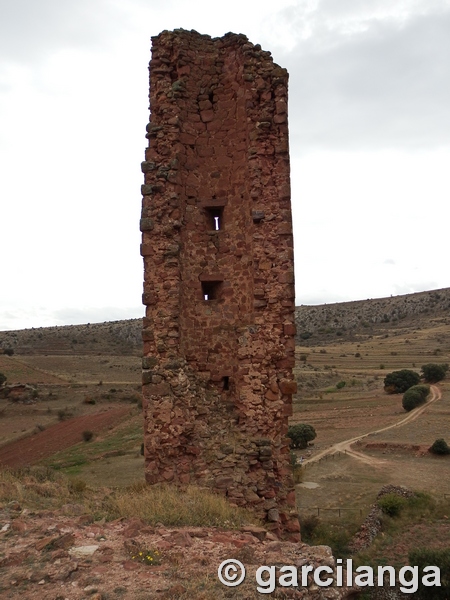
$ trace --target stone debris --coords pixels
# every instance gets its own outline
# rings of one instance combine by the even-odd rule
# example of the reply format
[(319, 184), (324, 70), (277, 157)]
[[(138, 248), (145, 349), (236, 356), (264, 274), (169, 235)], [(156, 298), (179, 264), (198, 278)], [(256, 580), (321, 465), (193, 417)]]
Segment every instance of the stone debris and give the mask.
[(80, 558), (91, 556), (98, 550), (99, 546), (97, 545), (85, 545), (87, 546), (83, 546), (75, 547), (70, 549), (69, 552), (70, 555), (75, 557)]
[[(132, 538), (128, 538), (128, 532), (136, 523), (136, 519), (121, 519), (100, 524), (95, 522), (80, 524), (76, 516), (70, 517), (58, 512), (43, 511), (39, 514), (28, 511), (17, 512), (0, 506), (0, 565), (0, 596), (12, 600), (104, 600), (117, 597), (126, 600), (146, 600), (151, 597), (169, 600), (208, 600), (213, 597), (220, 600), (230, 597), (230, 589), (219, 583), (217, 570), (222, 561), (228, 558), (238, 559), (245, 565), (248, 575), (244, 584), (233, 590), (233, 598), (245, 600), (259, 599), (261, 595), (256, 591), (255, 572), (260, 565), (335, 565), (329, 547), (310, 547), (304, 544), (278, 540), (270, 533), (259, 527), (249, 526), (236, 530), (200, 527), (145, 527)], [(352, 591), (345, 588), (318, 588), (312, 582), (308, 588), (285, 588), (267, 597), (312, 599), (342, 600)], [(154, 566), (144, 563), (141, 556), (158, 550), (158, 560)], [(26, 529), (22, 532), (11, 526), (17, 518), (26, 524)], [(93, 537), (102, 541), (92, 544)]]

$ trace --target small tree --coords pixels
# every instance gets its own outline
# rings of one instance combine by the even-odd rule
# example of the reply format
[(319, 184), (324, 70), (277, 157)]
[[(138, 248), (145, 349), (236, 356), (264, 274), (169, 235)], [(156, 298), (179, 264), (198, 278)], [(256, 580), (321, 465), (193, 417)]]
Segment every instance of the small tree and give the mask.
[(384, 380), (384, 389), (388, 394), (399, 393), (403, 393), (411, 387), (417, 385), (420, 381), (420, 375), (414, 371), (407, 369), (402, 369), (404, 370), (395, 371), (388, 374)]
[(307, 447), (309, 441), (311, 441), (316, 438), (316, 433), (314, 427), (308, 424), (297, 424), (289, 427), (287, 435), (291, 440), (291, 448), (296, 448), (303, 449)]
[(86, 442), (88, 442), (92, 440), (94, 436), (94, 434), (93, 432), (89, 430), (85, 430), (82, 434), (83, 440)]
[(426, 402), (426, 399), (429, 394), (430, 389), (428, 385), (421, 384), (413, 386), (406, 391), (403, 396), (402, 400), (402, 404), (403, 408), (407, 411), (411, 411), (418, 406)]
[(0, 386), (1, 386), (6, 382), (7, 378), (1, 371), (0, 373)]
[(406, 500), (405, 498), (394, 493), (389, 493), (381, 497), (377, 502), (378, 505), (382, 512), (392, 517), (398, 516), (406, 504)]
[(439, 455), (446, 455), (450, 454), (450, 448), (447, 443), (443, 438), (440, 438), (435, 440), (435, 441), (429, 449), (429, 452)]
[(429, 383), (436, 383), (444, 379), (449, 368), (449, 364), (443, 364), (429, 363), (422, 366), (421, 371), (423, 375), (424, 380)]

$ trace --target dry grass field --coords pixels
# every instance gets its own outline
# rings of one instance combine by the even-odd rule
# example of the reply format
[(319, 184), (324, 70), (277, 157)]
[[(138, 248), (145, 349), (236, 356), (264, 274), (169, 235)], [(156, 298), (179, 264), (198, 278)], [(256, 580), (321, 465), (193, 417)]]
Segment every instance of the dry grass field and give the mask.
[[(0, 355), (0, 370), (7, 378), (7, 384), (26, 383), (35, 387), (37, 396), (28, 403), (0, 400), (0, 446), (18, 439), (38, 435), (61, 422), (106, 412), (124, 406), (140, 404), (140, 360), (138, 356), (72, 355), (38, 354), (34, 355), (30, 354), (8, 356)], [(139, 430), (142, 436), (142, 419)]]
[[(292, 423), (302, 422), (315, 426), (317, 437), (307, 451), (302, 451), (306, 459), (302, 472), (303, 482), (297, 488), (300, 511), (306, 515), (320, 508), (322, 517), (346, 513), (347, 509), (367, 510), (382, 485), (390, 483), (433, 494), (439, 497), (450, 496), (450, 457), (435, 457), (427, 451), (436, 438), (446, 438), (450, 444), (450, 390), (448, 382), (438, 384), (443, 396), (434, 402), (414, 421), (376, 434), (370, 433), (403, 420), (406, 414), (401, 405), (402, 394), (385, 394), (382, 381), (388, 372), (405, 368), (420, 371), (421, 365), (432, 362), (450, 363), (450, 320), (443, 315), (432, 316), (426, 315), (394, 327), (387, 324), (375, 331), (367, 332), (362, 329), (350, 340), (344, 336), (297, 347), (296, 377), (299, 384), (299, 392), (295, 400)], [(371, 434), (355, 444), (351, 448), (374, 460), (366, 462), (342, 452), (327, 455), (315, 463), (314, 457), (335, 444), (364, 434)], [(338, 382), (345, 382), (344, 387), (336, 388)]]
[[(383, 389), (383, 379), (390, 371), (407, 368), (419, 372), (422, 365), (430, 362), (450, 363), (450, 318), (447, 305), (434, 305), (437, 296), (420, 294), (420, 311), (416, 314), (401, 313), (401, 318), (379, 319), (379, 311), (388, 311), (386, 302), (377, 308), (377, 320), (370, 321), (370, 306), (364, 303), (351, 303), (346, 307), (326, 307), (333, 312), (333, 327), (324, 327), (322, 320), (314, 323), (298, 309), (297, 320), (308, 325), (309, 339), (298, 338), (295, 373), (299, 391), (294, 399), (294, 413), (290, 423), (308, 423), (316, 427), (317, 437), (307, 450), (296, 452), (304, 457), (300, 482), (296, 489), (301, 520), (305, 523), (319, 510), (320, 522), (327, 524), (328, 532), (317, 542), (335, 546), (329, 532), (353, 531), (361, 522), (383, 484), (394, 484), (429, 493), (439, 501), (450, 495), (450, 457), (435, 457), (427, 451), (435, 439), (443, 437), (450, 443), (450, 384), (448, 379), (438, 384), (440, 395), (414, 421), (377, 433), (373, 432), (398, 423), (405, 417), (400, 395), (387, 395)], [(38, 440), (41, 434), (55, 432), (62, 421), (74, 422), (85, 417), (104, 414), (125, 407), (124, 414), (106, 428), (99, 427), (89, 443), (80, 439), (73, 444), (55, 449), (44, 457), (35, 456), (37, 461), (93, 488), (107, 486), (118, 488), (143, 482), (144, 466), (140, 450), (143, 423), (139, 406), (140, 382), (140, 364), (135, 321), (112, 324), (51, 329), (47, 338), (46, 329), (0, 334), (5, 344), (16, 343), (14, 356), (0, 355), (0, 371), (6, 375), (9, 383), (20, 382), (34, 385), (38, 393), (30, 404), (0, 399), (0, 449), (10, 441), (32, 436)], [(391, 545), (397, 557), (419, 541), (406, 523)], [(422, 521), (421, 539), (437, 540), (448, 534), (448, 522)], [(365, 437), (352, 444), (344, 443), (360, 435)], [(378, 552), (389, 557), (389, 551), (380, 546)], [(355, 304), (361, 315), (354, 315)]]

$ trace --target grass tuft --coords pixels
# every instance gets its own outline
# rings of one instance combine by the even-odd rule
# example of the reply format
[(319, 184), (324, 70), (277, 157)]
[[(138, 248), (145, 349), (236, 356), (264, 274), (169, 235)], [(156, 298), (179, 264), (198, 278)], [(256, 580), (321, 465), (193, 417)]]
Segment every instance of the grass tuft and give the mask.
[(150, 486), (143, 484), (138, 484), (116, 493), (113, 502), (118, 516), (125, 517), (137, 517), (150, 524), (155, 525), (159, 523), (169, 526), (221, 526), (229, 528), (236, 528), (243, 525), (256, 522), (255, 517), (248, 511), (230, 505), (224, 497), (212, 493), (202, 488), (190, 486), (182, 490), (175, 486), (165, 485), (158, 485)]
[(151, 525), (161, 524), (165, 526), (219, 526), (229, 528), (237, 528), (245, 524), (258, 524), (256, 517), (249, 511), (230, 505), (225, 498), (202, 488), (191, 486), (183, 490), (174, 486), (137, 484), (121, 490), (113, 490), (106, 488), (96, 490), (89, 487), (83, 480), (70, 478), (62, 473), (45, 467), (31, 467), (25, 469), (0, 471), (0, 504), (17, 501), (24, 507), (31, 509), (59, 509), (65, 504), (82, 501), (87, 511), (91, 513), (95, 519), (138, 518)]

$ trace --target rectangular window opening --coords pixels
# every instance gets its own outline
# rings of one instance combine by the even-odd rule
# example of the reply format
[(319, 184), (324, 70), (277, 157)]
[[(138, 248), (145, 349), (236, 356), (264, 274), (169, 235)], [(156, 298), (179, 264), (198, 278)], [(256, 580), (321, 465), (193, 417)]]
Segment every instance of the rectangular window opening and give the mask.
[(202, 289), (202, 295), (204, 300), (207, 301), (215, 300), (219, 299), (222, 281), (201, 281)]
[(230, 382), (229, 381), (229, 376), (225, 376), (222, 378), (223, 386), (223, 390), (225, 391), (229, 391), (230, 387), (229, 386)]
[(218, 231), (223, 229), (223, 207), (207, 207), (206, 211), (208, 219), (208, 227), (214, 231)]

